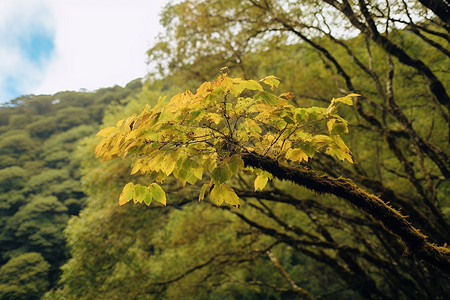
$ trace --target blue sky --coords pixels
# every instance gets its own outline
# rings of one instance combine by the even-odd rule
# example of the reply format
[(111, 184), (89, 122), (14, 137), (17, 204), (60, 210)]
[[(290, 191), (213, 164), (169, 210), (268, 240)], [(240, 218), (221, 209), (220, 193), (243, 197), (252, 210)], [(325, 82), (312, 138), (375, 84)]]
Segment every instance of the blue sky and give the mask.
[(13, 68), (5, 69), (4, 84), (0, 85), (5, 90), (0, 93), (2, 96), (1, 102), (15, 98), (22, 94), (32, 90), (34, 86), (38, 85), (40, 77), (37, 73), (45, 69), (45, 65), (51, 58), (54, 51), (54, 35), (37, 24), (34, 26), (30, 26), (30, 30), (14, 36), (9, 47), (10, 51), (15, 51), (19, 56), (20, 62), (16, 63)]
[(43, 28), (38, 27), (34, 27), (30, 33), (18, 36), (18, 41), (19, 47), (23, 50), (24, 58), (30, 60), (34, 64), (42, 66), (43, 62), (51, 57), (54, 49), (54, 34), (51, 32), (49, 32)]
[(13, 0), (0, 0), (0, 104), (25, 94), (51, 94), (65, 90), (95, 89), (116, 85), (123, 85), (130, 81), (147, 73), (146, 58), (145, 52), (154, 42), (155, 37), (162, 29), (159, 23), (159, 13), (168, 0)]

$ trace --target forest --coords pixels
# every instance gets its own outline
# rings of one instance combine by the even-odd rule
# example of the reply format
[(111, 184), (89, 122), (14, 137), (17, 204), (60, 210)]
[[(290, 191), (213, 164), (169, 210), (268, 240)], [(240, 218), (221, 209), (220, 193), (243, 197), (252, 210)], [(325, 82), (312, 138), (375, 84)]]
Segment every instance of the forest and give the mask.
[(133, 80), (124, 87), (116, 86), (89, 92), (62, 91), (54, 95), (26, 95), (10, 101), (0, 106), (0, 299), (447, 299), (450, 294), (450, 114), (450, 50), (450, 9), (446, 0), (293, 0), (183, 0), (170, 2), (161, 13), (162, 32), (147, 53), (151, 72), (146, 77)]

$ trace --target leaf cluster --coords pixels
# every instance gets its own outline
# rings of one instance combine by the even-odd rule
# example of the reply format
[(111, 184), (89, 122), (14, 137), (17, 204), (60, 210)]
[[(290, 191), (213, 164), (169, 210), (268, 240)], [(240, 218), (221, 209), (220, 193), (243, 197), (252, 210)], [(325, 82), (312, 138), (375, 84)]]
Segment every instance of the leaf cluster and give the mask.
[[(103, 129), (97, 135), (103, 138), (94, 151), (105, 161), (130, 154), (135, 157), (131, 174), (140, 173), (145, 174), (152, 183), (147, 187), (131, 183), (125, 186), (119, 200), (120, 206), (131, 200), (149, 205), (152, 198), (165, 205), (166, 199), (157, 183), (161, 183), (172, 174), (183, 186), (187, 183), (194, 185), (206, 175), (211, 181), (202, 186), (199, 198), (201, 202), (209, 191), (210, 201), (218, 205), (225, 203), (239, 208), (239, 198), (230, 186), (229, 181), (241, 172), (257, 175), (254, 184), (256, 190), (262, 190), (272, 176), (268, 173), (244, 166), (241, 154), (254, 152), (283, 161), (294, 163), (306, 162), (318, 152), (322, 151), (341, 160), (353, 161), (350, 150), (340, 136), (348, 131), (348, 123), (334, 112), (340, 104), (352, 105), (352, 98), (355, 94), (332, 100), (328, 108), (315, 107), (305, 108), (297, 108), (289, 102), (293, 97), (292, 93), (285, 93), (278, 96), (271, 92), (264, 90), (262, 84), (268, 86), (272, 92), (279, 84), (279, 79), (274, 76), (268, 76), (258, 81), (239, 78), (231, 78), (224, 74), (213, 81), (203, 83), (194, 94), (189, 91), (177, 94), (168, 103), (161, 97), (155, 107), (145, 106), (140, 113), (117, 122), (116, 126)], [(326, 123), (328, 130), (324, 131), (322, 127)]]

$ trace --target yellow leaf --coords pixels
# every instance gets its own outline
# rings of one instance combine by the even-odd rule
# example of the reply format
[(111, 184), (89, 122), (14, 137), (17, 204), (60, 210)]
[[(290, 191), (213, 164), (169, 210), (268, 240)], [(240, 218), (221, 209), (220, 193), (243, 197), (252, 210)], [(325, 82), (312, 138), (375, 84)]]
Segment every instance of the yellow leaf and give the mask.
[(131, 182), (130, 182), (125, 185), (119, 198), (119, 205), (121, 206), (125, 204), (130, 201), (133, 197), (134, 193), (134, 184)]
[(292, 149), (291, 147), (286, 153), (285, 158), (295, 162), (301, 163), (300, 162), (303, 160), (308, 161), (308, 157), (307, 154), (300, 149), (296, 148)]
[(230, 93), (231, 92), (234, 96), (237, 96), (242, 93), (242, 91), (246, 89), (253, 90), (257, 90), (262, 91), (263, 89), (261, 85), (257, 82), (253, 80), (247, 80), (249, 81), (239, 78), (234, 78), (232, 79), (234, 83), (231, 87)]
[(157, 171), (161, 170), (161, 164), (165, 157), (165, 151), (155, 151), (152, 156), (153, 156), (150, 160), (148, 164), (149, 169), (152, 170)]
[(331, 119), (327, 122), (327, 126), (330, 134), (331, 134), (333, 127), (333, 126), (336, 121), (336, 119)]
[(170, 155), (166, 155), (163, 160), (162, 164), (160, 164), (160, 167), (163, 172), (168, 176), (172, 173), (175, 168), (177, 160), (177, 154), (174, 152), (173, 151)]
[(361, 96), (361, 95), (356, 93), (352, 93), (346, 96), (349, 97)]
[(334, 155), (340, 159), (343, 160), (345, 159), (351, 163), (354, 163), (351, 153), (349, 149), (345, 143), (339, 135), (334, 135), (333, 134), (332, 139), (335, 143), (336, 146), (332, 146), (326, 150), (326, 154)]
[(119, 120), (116, 125), (117, 129), (118, 128), (122, 125), (125, 120), (126, 119), (121, 119), (123, 120)]
[(203, 200), (205, 196), (206, 191), (210, 188), (210, 185), (208, 184), (203, 184), (203, 185), (200, 191), (199, 198), (199, 202), (203, 201)]
[(219, 124), (222, 119), (222, 116), (218, 114), (214, 113), (208, 113), (206, 116), (208, 120), (215, 123), (215, 124)]
[(200, 180), (202, 179), (203, 171), (203, 167), (199, 166), (201, 167), (193, 168), (191, 168), (190, 171), (194, 176)]
[(255, 191), (259, 190), (263, 190), (266, 185), (268, 181), (268, 177), (263, 174), (257, 176), (254, 182), (254, 185)]
[(274, 87), (278, 87), (278, 86), (280, 82), (278, 78), (275, 76), (271, 75), (259, 80), (262, 82), (270, 86), (272, 91), (274, 90)]
[(292, 92), (287, 92), (282, 94), (278, 97), (281, 98), (288, 100), (291, 100), (294, 96)]
[(111, 135), (113, 133), (119, 132), (117, 131), (119, 130), (115, 127), (109, 127), (105, 128), (100, 131), (96, 134), (96, 136), (107, 137)]
[(140, 161), (138, 162), (136, 162), (132, 169), (130, 173), (130, 175), (132, 175), (136, 173), (140, 170), (141, 164), (142, 162)]
[(210, 194), (210, 198), (212, 202), (218, 206), (219, 206), (224, 202), (231, 205), (236, 207), (240, 207), (239, 200), (239, 198), (231, 187), (221, 184), (215, 184), (215, 185)]
[(107, 140), (105, 139), (103, 140), (96, 146), (95, 151), (96, 157), (99, 157), (103, 155), (104, 151), (103, 149), (105, 145), (107, 142)]

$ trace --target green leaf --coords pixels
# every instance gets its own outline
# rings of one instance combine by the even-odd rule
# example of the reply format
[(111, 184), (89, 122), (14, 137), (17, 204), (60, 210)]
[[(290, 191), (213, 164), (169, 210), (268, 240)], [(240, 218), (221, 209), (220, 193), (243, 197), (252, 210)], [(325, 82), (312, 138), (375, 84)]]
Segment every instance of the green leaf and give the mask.
[(257, 90), (262, 91), (263, 89), (261, 85), (257, 82), (253, 80), (244, 80), (240, 78), (234, 78), (233, 80), (234, 84), (232, 85), (231, 90), (230, 92), (235, 96), (237, 96), (241, 94), (243, 90), (247, 89), (252, 90)]
[(195, 184), (198, 180), (198, 179), (193, 173), (189, 172), (186, 177), (186, 180), (189, 184), (194, 185), (195, 185)]
[(151, 196), (146, 186), (136, 185), (135, 184), (133, 197), (134, 203), (142, 203), (147, 196), (149, 195), (151, 201)]
[(327, 109), (319, 107), (312, 107), (306, 109), (308, 115), (307, 116), (307, 121), (310, 122), (316, 121), (323, 118), (327, 113)]
[(150, 192), (148, 191), (145, 196), (144, 198), (144, 202), (147, 206), (151, 206), (150, 205), (152, 201), (152, 196)]
[(215, 183), (220, 184), (221, 184), (227, 181), (231, 178), (232, 174), (232, 173), (227, 163), (222, 163), (222, 164), (215, 168), (212, 173), (211, 175)]
[(231, 156), (229, 164), (229, 167), (233, 175), (235, 175), (240, 172), (239, 171), (244, 169), (244, 162), (240, 156), (241, 155), (235, 154)]
[(304, 142), (300, 142), (297, 146), (304, 152), (309, 156), (307, 157), (313, 157), (317, 149), (312, 142), (306, 141), (302, 141)]
[(148, 207), (150, 205), (152, 200), (152, 196), (150, 192), (147, 187), (139, 185), (135, 185), (133, 199), (135, 203), (140, 203), (144, 202)]
[(151, 183), (148, 188), (150, 191), (153, 199), (154, 199), (158, 202), (159, 202), (165, 206), (166, 206), (166, 196), (164, 190), (156, 183)]
[(294, 110), (296, 120), (299, 122), (307, 121), (306, 119), (308, 115), (307, 110), (303, 108), (296, 108), (295, 111)]
[(271, 105), (278, 105), (279, 101), (278, 97), (275, 95), (265, 91), (261, 91), (263, 92), (259, 92), (254, 98), (256, 100), (261, 100)]
[(190, 114), (191, 116), (190, 121), (196, 120), (200, 120), (206, 113), (206, 111), (203, 107), (202, 109), (196, 111), (192, 111)]
[(119, 200), (119, 205), (121, 206), (125, 204), (131, 200), (133, 198), (134, 194), (134, 185), (131, 181), (124, 186), (124, 187), (120, 195)]
[(289, 116), (285, 115), (284, 117), (283, 115), (283, 120), (286, 122), (290, 124), (294, 124), (296, 122)]
[(348, 133), (348, 128), (346, 123), (340, 122), (336, 119), (332, 119), (327, 122), (327, 126), (329, 130), (330, 135), (340, 135), (346, 133)]

